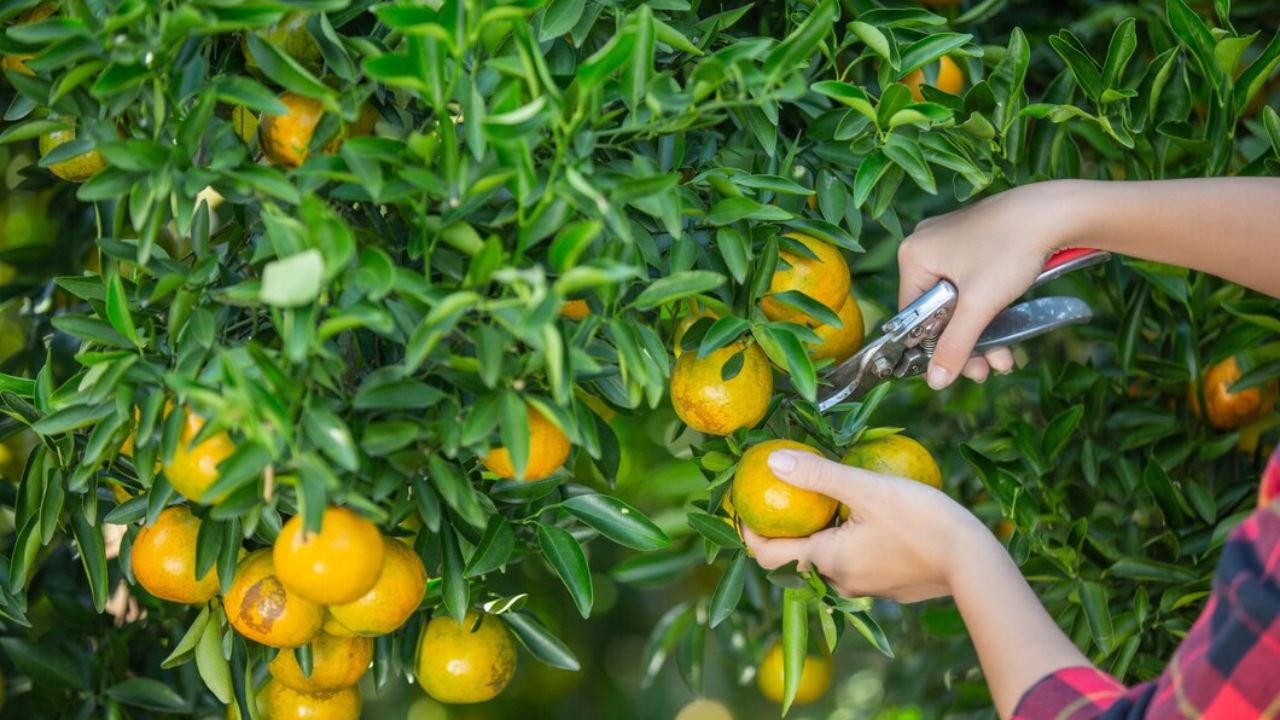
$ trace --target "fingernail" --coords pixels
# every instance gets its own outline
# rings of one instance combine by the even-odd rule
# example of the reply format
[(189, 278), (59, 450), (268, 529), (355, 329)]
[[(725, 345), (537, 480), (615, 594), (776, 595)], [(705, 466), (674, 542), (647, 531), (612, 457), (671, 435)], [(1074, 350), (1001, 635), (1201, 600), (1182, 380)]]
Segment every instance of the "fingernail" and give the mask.
[(940, 390), (946, 387), (949, 383), (952, 377), (951, 372), (941, 366), (931, 366), (928, 371), (926, 378), (928, 385), (935, 390)]
[(796, 467), (796, 459), (793, 454), (786, 451), (778, 451), (770, 454), (768, 460), (768, 464), (772, 472), (778, 476), (784, 476), (790, 473)]

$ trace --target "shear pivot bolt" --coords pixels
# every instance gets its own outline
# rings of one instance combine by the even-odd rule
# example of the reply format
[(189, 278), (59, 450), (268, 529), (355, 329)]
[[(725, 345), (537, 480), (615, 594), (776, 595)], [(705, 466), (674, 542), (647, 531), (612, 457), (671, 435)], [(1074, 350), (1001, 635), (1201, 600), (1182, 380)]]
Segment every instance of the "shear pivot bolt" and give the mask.
[(873, 363), (872, 369), (877, 376), (881, 378), (887, 377), (892, 371), (892, 367), (885, 357), (877, 357)]

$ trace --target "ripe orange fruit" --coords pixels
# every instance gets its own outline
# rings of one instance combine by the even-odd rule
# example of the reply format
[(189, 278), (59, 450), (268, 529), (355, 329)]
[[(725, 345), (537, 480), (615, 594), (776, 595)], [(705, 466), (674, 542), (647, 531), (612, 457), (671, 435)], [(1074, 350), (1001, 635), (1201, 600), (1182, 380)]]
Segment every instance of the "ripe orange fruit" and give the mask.
[[(527, 404), (529, 434), (528, 453), (524, 470), (523, 479), (529, 481), (541, 480), (549, 476), (562, 467), (568, 457), (571, 447), (567, 436), (549, 419), (531, 404)], [(490, 450), (480, 461), (490, 471), (504, 479), (514, 479), (518, 474), (512, 463), (509, 452), (505, 447), (500, 446)]]
[(325, 610), (321, 605), (305, 598), (283, 585), (274, 572), (271, 551), (264, 548), (251, 553), (240, 562), (230, 589), (223, 597), (224, 610), (233, 628), (246, 638), (275, 648), (294, 648), (307, 643), (321, 631)]
[(732, 502), (740, 520), (761, 536), (772, 538), (808, 536), (826, 526), (835, 514), (837, 501), (824, 495), (795, 487), (777, 478), (767, 465), (769, 454), (779, 450), (793, 450), (819, 455), (818, 451), (803, 443), (782, 439), (764, 441), (749, 448), (741, 457), (733, 479)]
[(1012, 535), (1015, 529), (1013, 522), (1007, 519), (1001, 519), (997, 524), (994, 531), (997, 538), (1002, 541), (1008, 540)]
[(784, 237), (795, 239), (810, 251), (815, 257), (797, 254), (785, 249), (780, 252), (779, 266), (773, 275), (767, 295), (760, 300), (760, 308), (770, 320), (793, 322), (811, 326), (817, 324), (815, 320), (799, 310), (780, 302), (772, 296), (787, 291), (799, 291), (816, 301), (825, 305), (834, 312), (838, 312), (850, 294), (850, 270), (837, 248), (816, 238), (799, 233), (787, 233)]
[(944, 55), (939, 60), (937, 68), (936, 81), (932, 83), (926, 83), (924, 70), (920, 68), (913, 71), (904, 77), (901, 82), (908, 86), (914, 99), (918, 102), (925, 100), (920, 87), (924, 84), (931, 84), (938, 89), (951, 95), (958, 95), (964, 90), (964, 78), (963, 73), (959, 65), (949, 57)]
[[(842, 459), (844, 464), (883, 474), (910, 479), (941, 489), (942, 479), (940, 470), (935, 460), (925, 447), (913, 439), (901, 434), (892, 434), (860, 442), (848, 451)], [(851, 509), (841, 502), (838, 513), (842, 522), (848, 518)]]
[(410, 546), (396, 540), (384, 537), (385, 551), (381, 573), (373, 587), (360, 597), (346, 604), (330, 605), (326, 628), (335, 623), (349, 634), (365, 636), (378, 636), (391, 633), (404, 624), (420, 604), (425, 593), (428, 576), (422, 560)]
[(385, 548), (382, 536), (375, 525), (348, 508), (329, 508), (324, 511), (320, 532), (307, 532), (301, 513), (285, 523), (274, 544), (272, 556), (277, 576), (284, 585), (297, 594), (314, 602), (329, 605), (349, 602), (361, 597), (373, 587), (382, 571)]
[(196, 544), (201, 521), (192, 514), (186, 505), (178, 505), (164, 509), (152, 525), (144, 526), (138, 533), (134, 541), (131, 557), (131, 565), (135, 578), (150, 594), (168, 601), (189, 604), (203, 603), (218, 594), (220, 582), (212, 566), (200, 579), (195, 576), (196, 558)]
[[(288, 12), (278, 21), (266, 27), (252, 31), (267, 43), (277, 48), (305, 66), (317, 67), (324, 58), (318, 45), (306, 27), (308, 16), (302, 12)], [(254, 69), (259, 66), (250, 49), (246, 35), (241, 38), (241, 47), (247, 68)]]
[[(821, 655), (807, 655), (804, 662), (801, 677), (793, 704), (803, 704), (810, 703), (820, 698), (831, 685), (833, 670), (831, 658)], [(758, 669), (757, 676), (757, 684), (762, 694), (772, 702), (781, 704), (784, 696), (784, 681), (783, 652), (780, 644), (774, 644), (766, 653)]]
[[(36, 23), (49, 17), (57, 11), (58, 7), (57, 2), (44, 2), (31, 9), (19, 15), (11, 24), (15, 26)], [(14, 71), (32, 77), (36, 74), (26, 66), (26, 61), (35, 56), (29, 54), (6, 55), (0, 59), (0, 68)]]
[(502, 692), (514, 674), (517, 662), (516, 648), (510, 632), (499, 618), (472, 610), (467, 612), (461, 625), (450, 616), (437, 616), (429, 622), (419, 642), (416, 670), (417, 679), (427, 693), (437, 701), (454, 704), (468, 704), (488, 701)]
[(371, 663), (373, 652), (373, 642), (370, 638), (336, 637), (322, 632), (311, 641), (312, 657), (312, 671), (309, 677), (304, 674), (292, 650), (283, 650), (269, 663), (268, 670), (276, 681), (294, 690), (305, 693), (328, 693), (357, 684)]
[(265, 699), (266, 715), (269, 720), (359, 720), (362, 703), (359, 690), (355, 686), (323, 694), (314, 694), (299, 692), (279, 682), (269, 680), (265, 687)]
[(861, 309), (851, 293), (836, 313), (844, 325), (840, 328), (830, 325), (821, 325), (813, 330), (823, 341), (819, 344), (809, 344), (809, 353), (813, 360), (818, 361), (829, 359), (835, 364), (839, 364), (857, 352), (863, 343), (865, 329)]
[(942, 477), (939, 467), (930, 452), (916, 440), (899, 433), (895, 433), (860, 442), (848, 451), (842, 459), (844, 464), (883, 474), (914, 480), (941, 489)]
[[(190, 501), (201, 501), (206, 491), (215, 483), (219, 476), (217, 466), (234, 452), (235, 446), (226, 432), (220, 432), (192, 447), (191, 442), (204, 426), (204, 419), (193, 412), (184, 409), (184, 418), (178, 443), (169, 462), (163, 465), (164, 473), (175, 490)], [(219, 497), (206, 500), (215, 504), (223, 499)]]
[(570, 319), (577, 320), (581, 320), (587, 317), (590, 313), (590, 307), (586, 300), (582, 299), (571, 299), (562, 303), (560, 310), (561, 315)]
[[(70, 182), (83, 183), (108, 166), (105, 159), (96, 148), (79, 155), (54, 164), (48, 168), (55, 176)], [(40, 136), (38, 143), (40, 154), (43, 158), (55, 148), (75, 139), (76, 135), (74, 128), (53, 130)], [(67, 118), (68, 123), (73, 122)]]
[[(671, 401), (677, 415), (690, 427), (700, 432), (713, 435), (728, 435), (739, 429), (752, 427), (759, 423), (766, 414), (772, 394), (773, 384), (772, 370), (766, 355), (757, 344), (747, 345), (744, 339), (719, 349), (700, 359), (696, 351), (681, 354), (671, 373), (670, 390)], [(742, 352), (742, 366), (737, 375), (727, 381), (723, 379), (722, 368), (737, 352)]]
[[(323, 106), (318, 100), (286, 91), (277, 98), (288, 108), (285, 115), (264, 114), (259, 125), (260, 146), (265, 156), (274, 164), (295, 169), (306, 160), (309, 146), (316, 128), (324, 114)], [(376, 113), (367, 105), (362, 108), (359, 118), (337, 134), (323, 149), (324, 155), (338, 151), (343, 138), (370, 134), (376, 121)]]
[[(1205, 400), (1208, 410), (1208, 420), (1213, 427), (1222, 430), (1232, 430), (1256, 421), (1269, 414), (1275, 409), (1280, 382), (1273, 380), (1240, 392), (1230, 392), (1228, 388), (1242, 376), (1235, 356), (1213, 365), (1205, 374), (1203, 384)], [(1201, 414), (1199, 401), (1193, 385), (1188, 392), (1190, 405), (1194, 414), (1199, 418)]]

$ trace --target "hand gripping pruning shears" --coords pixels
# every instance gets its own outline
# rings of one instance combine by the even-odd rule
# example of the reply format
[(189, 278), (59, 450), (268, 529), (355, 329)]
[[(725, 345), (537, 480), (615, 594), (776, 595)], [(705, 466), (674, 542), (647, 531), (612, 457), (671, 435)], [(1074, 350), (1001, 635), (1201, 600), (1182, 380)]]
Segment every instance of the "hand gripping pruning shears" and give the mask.
[[(882, 335), (842, 363), (830, 369), (823, 378), (824, 384), (818, 389), (818, 408), (824, 413), (843, 402), (859, 400), (878, 384), (891, 378), (908, 377), (924, 373), (940, 336), (952, 317), (958, 297), (958, 290), (950, 281), (942, 280), (881, 326)], [(1087, 322), (1094, 315), (1089, 305), (1079, 298), (1066, 296), (1049, 296), (1034, 299), (1012, 306), (997, 314), (981, 335), (974, 349), (975, 354), (1023, 341), (1065, 326)], [(1108, 252), (1084, 248), (1062, 250), (1051, 256), (1031, 287), (1038, 286), (1072, 271), (1104, 262), (1111, 256)]]

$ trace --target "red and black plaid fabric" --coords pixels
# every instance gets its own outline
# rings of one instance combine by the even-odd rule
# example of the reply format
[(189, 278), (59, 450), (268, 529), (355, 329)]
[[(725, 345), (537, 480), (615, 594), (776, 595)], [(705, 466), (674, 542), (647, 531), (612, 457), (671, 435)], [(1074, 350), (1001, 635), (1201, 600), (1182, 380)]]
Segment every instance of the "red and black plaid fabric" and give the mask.
[(1015, 720), (1083, 720), (1125, 718), (1280, 718), (1280, 451), (1273, 455), (1264, 474), (1260, 499), (1268, 501), (1233, 531), (1225, 546), (1207, 606), (1179, 647), (1169, 665), (1157, 680), (1128, 688), (1109, 675), (1092, 667), (1065, 668), (1042, 679), (1023, 696), (1014, 714)]

